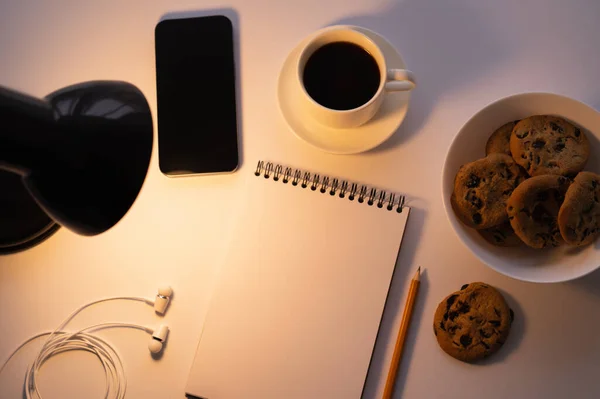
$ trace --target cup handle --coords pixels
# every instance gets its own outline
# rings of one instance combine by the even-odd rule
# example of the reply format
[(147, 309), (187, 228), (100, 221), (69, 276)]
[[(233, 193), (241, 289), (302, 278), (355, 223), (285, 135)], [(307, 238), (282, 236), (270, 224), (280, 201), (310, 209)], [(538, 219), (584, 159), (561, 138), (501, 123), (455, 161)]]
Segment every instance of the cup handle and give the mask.
[(385, 91), (408, 91), (413, 90), (416, 86), (414, 73), (409, 70), (399, 69), (389, 69), (387, 72), (387, 80), (385, 84)]

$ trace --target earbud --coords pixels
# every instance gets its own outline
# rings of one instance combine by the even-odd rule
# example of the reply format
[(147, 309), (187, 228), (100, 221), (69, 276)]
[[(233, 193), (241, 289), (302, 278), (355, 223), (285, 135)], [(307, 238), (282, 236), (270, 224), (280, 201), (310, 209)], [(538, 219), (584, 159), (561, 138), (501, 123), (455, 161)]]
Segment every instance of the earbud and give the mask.
[(161, 325), (157, 330), (155, 330), (149, 343), (148, 347), (151, 353), (155, 354), (159, 353), (162, 349), (163, 345), (166, 341), (169, 332), (169, 328), (165, 325)]
[(155, 312), (160, 314), (164, 314), (167, 308), (170, 301), (170, 297), (172, 296), (173, 292), (172, 287), (166, 286), (159, 288), (158, 293), (155, 300), (154, 305)]

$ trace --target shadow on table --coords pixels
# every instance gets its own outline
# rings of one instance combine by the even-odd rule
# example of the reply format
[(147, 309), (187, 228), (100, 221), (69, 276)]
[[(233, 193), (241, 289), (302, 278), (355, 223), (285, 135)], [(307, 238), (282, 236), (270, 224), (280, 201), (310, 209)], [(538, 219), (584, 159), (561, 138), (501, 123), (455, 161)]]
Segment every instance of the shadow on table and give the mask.
[[(580, 289), (582, 289), (594, 295), (600, 300), (600, 269), (593, 272), (588, 275), (568, 283), (569, 284)], [(600, 238), (593, 244), (596, 250), (600, 250)]]
[(230, 19), (233, 27), (234, 56), (236, 85), (236, 110), (237, 128), (239, 169), (243, 164), (243, 147), (242, 122), (243, 118), (242, 109), (241, 59), (241, 54), (240, 49), (242, 44), (240, 32), (240, 17), (237, 11), (231, 8), (211, 8), (200, 10), (174, 11), (166, 13), (160, 17), (160, 21), (168, 19), (172, 19), (191, 18), (218, 15), (223, 15)]
[(416, 74), (417, 87), (411, 97), (411, 102), (406, 119), (393, 137), (372, 151), (386, 151), (407, 141), (423, 127), (436, 104), (443, 96), (447, 97), (460, 90), (461, 86), (480, 80), (490, 68), (496, 66), (510, 54), (508, 44), (500, 41), (501, 35), (492, 29), (492, 23), (485, 24), (486, 7), (474, 8), (462, 0), (443, 2), (436, 0), (406, 0), (390, 2), (384, 9), (373, 14), (349, 16), (338, 20), (332, 21), (331, 25), (344, 24), (361, 26), (376, 31), (388, 39), (401, 53), (409, 68)]
[[(398, 258), (394, 275), (390, 287), (371, 362), (369, 367), (367, 379), (363, 391), (362, 398), (375, 398), (378, 381), (387, 376), (389, 365), (383, 361), (385, 357), (387, 344), (395, 342), (399, 327), (394, 317), (403, 310), (407, 292), (402, 289), (410, 279), (411, 280), (419, 265), (414, 264), (414, 256), (419, 243), (422, 239), (422, 233), (427, 215), (425, 208), (418, 208), (414, 205), (422, 201), (411, 200), (407, 204), (411, 209), (402, 245)], [(416, 301), (411, 323), (412, 326), (419, 325), (423, 316), (425, 299), (429, 290), (429, 280), (426, 265), (422, 265), (421, 280), (418, 297)], [(413, 356), (414, 347), (411, 343), (415, 338), (417, 333), (416, 329), (411, 327), (408, 331), (402, 361), (396, 385), (398, 391), (403, 386), (407, 375), (407, 367), (410, 363)]]

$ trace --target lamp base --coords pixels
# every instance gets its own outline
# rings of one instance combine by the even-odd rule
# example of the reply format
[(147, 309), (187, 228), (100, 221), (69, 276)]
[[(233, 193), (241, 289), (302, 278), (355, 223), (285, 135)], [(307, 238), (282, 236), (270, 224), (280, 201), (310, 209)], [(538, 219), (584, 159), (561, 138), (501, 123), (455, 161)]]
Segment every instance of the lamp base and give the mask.
[(0, 170), (0, 255), (10, 254), (28, 249), (42, 242), (56, 232), (61, 226), (48, 217), (44, 211), (40, 208), (23, 185), (21, 176), (7, 171)]

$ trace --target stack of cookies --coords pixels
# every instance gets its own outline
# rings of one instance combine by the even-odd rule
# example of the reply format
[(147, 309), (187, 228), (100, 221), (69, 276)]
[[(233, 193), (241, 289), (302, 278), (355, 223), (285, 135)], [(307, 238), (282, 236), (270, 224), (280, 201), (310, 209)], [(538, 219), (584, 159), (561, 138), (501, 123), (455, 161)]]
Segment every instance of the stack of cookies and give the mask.
[(507, 123), (496, 130), (487, 141), (485, 158), (463, 165), (456, 175), (451, 202), (456, 215), (464, 224), (477, 230), (491, 244), (504, 247), (524, 245), (537, 249), (558, 246), (564, 243), (575, 246), (585, 246), (595, 241), (600, 234), (600, 175), (583, 171), (590, 155), (590, 145), (583, 130), (558, 116), (538, 115)]

